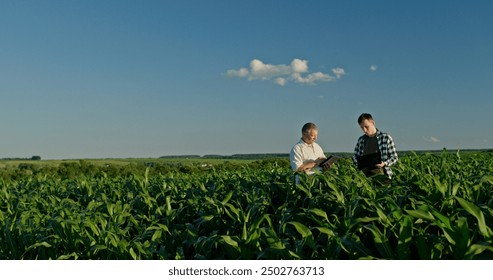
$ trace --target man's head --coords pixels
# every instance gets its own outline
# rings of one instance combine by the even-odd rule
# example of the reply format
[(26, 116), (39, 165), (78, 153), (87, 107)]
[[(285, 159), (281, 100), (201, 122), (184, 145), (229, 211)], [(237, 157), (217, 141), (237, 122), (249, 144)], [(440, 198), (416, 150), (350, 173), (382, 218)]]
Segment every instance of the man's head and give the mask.
[(302, 138), (304, 142), (308, 144), (312, 144), (317, 140), (318, 134), (318, 127), (313, 123), (306, 123), (302, 128)]
[(375, 135), (377, 131), (376, 129), (374, 120), (371, 114), (367, 113), (364, 113), (360, 115), (358, 119), (358, 123), (360, 127), (366, 135), (371, 137)]

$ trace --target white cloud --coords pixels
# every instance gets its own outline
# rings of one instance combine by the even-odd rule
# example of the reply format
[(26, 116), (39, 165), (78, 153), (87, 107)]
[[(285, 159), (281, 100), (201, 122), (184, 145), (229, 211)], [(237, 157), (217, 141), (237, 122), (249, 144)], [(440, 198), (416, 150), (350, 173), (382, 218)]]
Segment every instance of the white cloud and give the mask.
[(377, 65), (371, 65), (370, 67), (370, 71), (374, 72), (378, 70), (378, 69)]
[(268, 80), (274, 77), (286, 75), (291, 72), (291, 68), (286, 65), (276, 65), (266, 64), (261, 61), (257, 59), (255, 59), (250, 62), (250, 70), (251, 68), (249, 79), (252, 80), (259, 79), (264, 80)]
[(293, 80), (298, 83), (305, 84), (315, 84), (315, 82), (319, 81), (323, 81), (327, 82), (328, 81), (332, 81), (337, 79), (329, 75), (319, 72), (315, 72), (317, 73), (311, 73), (303, 77), (301, 74), (297, 73), (293, 73), (291, 76), (292, 80)]
[(226, 75), (229, 76), (242, 77), (246, 77), (250, 74), (249, 73), (248, 69), (244, 68), (241, 68), (237, 70), (232, 69), (227, 71)]
[(332, 69), (333, 74), (336, 75), (336, 76), (339, 80), (339, 78), (346, 74), (344, 69), (340, 68), (336, 68)]
[(433, 136), (432, 136), (428, 138), (426, 137), (424, 137), (424, 140), (428, 142), (439, 143), (440, 141), (439, 139)]
[(258, 59), (253, 59), (249, 65), (249, 69), (244, 67), (237, 69), (233, 69), (227, 70), (225, 75), (229, 77), (247, 78), (249, 80), (273, 80), (277, 85), (284, 86), (289, 80), (300, 84), (306, 84), (313, 85), (319, 82), (327, 82), (334, 81), (341, 78), (342, 76), (346, 75), (345, 70), (341, 68), (336, 68), (332, 69), (332, 73), (335, 77), (326, 73), (318, 72), (310, 72), (309, 69), (307, 60), (295, 58), (289, 65), (282, 64), (274, 65), (265, 63)]
[(284, 86), (286, 84), (287, 80), (284, 78), (280, 78), (280, 77), (276, 79), (275, 82), (277, 84), (281, 86)]
[(304, 73), (308, 71), (308, 61), (306, 60), (294, 59), (291, 64), (292, 70), (293, 72), (298, 73)]

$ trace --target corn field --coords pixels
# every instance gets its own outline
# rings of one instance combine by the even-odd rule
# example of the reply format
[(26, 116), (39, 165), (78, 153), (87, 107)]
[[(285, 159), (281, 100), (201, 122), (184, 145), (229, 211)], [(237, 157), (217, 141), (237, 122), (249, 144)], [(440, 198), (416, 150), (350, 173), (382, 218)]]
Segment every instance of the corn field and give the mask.
[(33, 259), (93, 259), (97, 260), (148, 259), (185, 259), (189, 260), (240, 259), (301, 259), (305, 260), (396, 259), (493, 259), (493, 154), (489, 152), (465, 153), (444, 151), (440, 153), (412, 154), (401, 156), (398, 164), (393, 167), (395, 176), (389, 185), (379, 177), (367, 178), (356, 170), (349, 158), (342, 159), (329, 172), (301, 177), (301, 184), (294, 184), (293, 175), (286, 160), (270, 161), (260, 168), (246, 164), (230, 170), (219, 170), (212, 168), (198, 172), (155, 172), (150, 166), (141, 174), (123, 174), (112, 177), (102, 171), (96, 176), (83, 175), (68, 177), (47, 173), (30, 174), (0, 181), (0, 259), (8, 260)]

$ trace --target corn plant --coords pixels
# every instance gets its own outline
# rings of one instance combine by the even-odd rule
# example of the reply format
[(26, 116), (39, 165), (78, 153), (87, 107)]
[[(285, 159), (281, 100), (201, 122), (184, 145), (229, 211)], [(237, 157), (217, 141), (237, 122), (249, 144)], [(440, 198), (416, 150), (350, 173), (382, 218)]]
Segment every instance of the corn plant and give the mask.
[(0, 259), (358, 259), (493, 259), (493, 158), (490, 152), (465, 153), (444, 151), (440, 153), (410, 154), (400, 157), (399, 163), (393, 167), (395, 175), (389, 185), (379, 176), (367, 178), (355, 168), (349, 158), (340, 160), (330, 171), (310, 176), (300, 175), (300, 184), (295, 184), (294, 175), (285, 161), (272, 161), (259, 165), (244, 165), (219, 169), (212, 168), (190, 172), (191, 168), (187, 169), (161, 171), (150, 166), (143, 172), (119, 172), (102, 167), (97, 168), (84, 165), (92, 173), (73, 176), (66, 172), (39, 169), (33, 174), (11, 176), (0, 180)]

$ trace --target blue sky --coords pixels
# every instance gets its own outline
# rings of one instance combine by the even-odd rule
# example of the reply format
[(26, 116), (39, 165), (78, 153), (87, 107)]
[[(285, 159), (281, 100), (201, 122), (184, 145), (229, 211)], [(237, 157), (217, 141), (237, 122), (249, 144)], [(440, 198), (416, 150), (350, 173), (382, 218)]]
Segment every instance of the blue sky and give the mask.
[(38, 155), (46, 159), (129, 157), (153, 157), (189, 154), (287, 153), (301, 136), (301, 126), (308, 121), (319, 125), (319, 143), (326, 152), (351, 152), (362, 133), (355, 120), (363, 112), (373, 113), (378, 129), (392, 134), (398, 150), (493, 148), (493, 131), (489, 115), (493, 101), (493, 2), (489, 1), (156, 1), (12, 1), (0, 0), (0, 126), (2, 130), (0, 157), (27, 157)]

